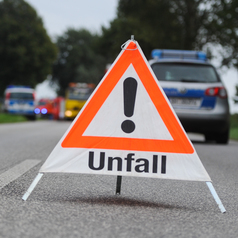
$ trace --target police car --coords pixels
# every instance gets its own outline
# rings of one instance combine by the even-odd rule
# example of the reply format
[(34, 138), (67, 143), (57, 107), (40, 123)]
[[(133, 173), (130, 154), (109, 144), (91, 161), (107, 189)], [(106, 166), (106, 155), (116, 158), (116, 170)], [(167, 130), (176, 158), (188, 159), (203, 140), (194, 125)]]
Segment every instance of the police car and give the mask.
[(10, 114), (14, 114), (26, 116), (27, 118), (31, 120), (35, 120), (36, 118), (34, 110), (35, 108), (35, 90), (27, 86), (19, 86), (11, 85), (6, 88), (6, 89), (4, 93), (4, 111), (5, 111)]
[(152, 60), (150, 60), (150, 64), (163, 89), (181, 122), (185, 130), (189, 132), (201, 133), (205, 135), (206, 142), (212, 140), (224, 145), (229, 142), (229, 118), (230, 116), (227, 92), (215, 68), (208, 61), (205, 53), (194, 51), (172, 50), (162, 50), (156, 49), (152, 51)]

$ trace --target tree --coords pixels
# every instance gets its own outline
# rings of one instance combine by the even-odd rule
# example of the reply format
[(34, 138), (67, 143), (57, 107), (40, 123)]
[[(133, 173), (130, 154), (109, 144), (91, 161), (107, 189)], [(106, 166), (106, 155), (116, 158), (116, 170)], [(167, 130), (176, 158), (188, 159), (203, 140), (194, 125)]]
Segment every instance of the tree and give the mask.
[(214, 0), (170, 0), (170, 11), (175, 14), (176, 18), (179, 23), (180, 35), (181, 36), (180, 41), (180, 49), (191, 50), (198, 49), (196, 50), (201, 50), (204, 45), (208, 42), (208, 38), (203, 37), (206, 35), (206, 29), (210, 12), (212, 11), (211, 4)]
[(34, 87), (39, 83), (46, 79), (47, 75), (51, 73), (52, 65), (57, 53), (57, 49), (47, 34), (41, 19), (30, 5), (23, 0), (4, 0), (0, 2), (0, 78), (0, 93), (2, 93), (8, 84), (28, 85)]
[(99, 37), (95, 35), (84, 29), (77, 30), (73, 29), (68, 29), (63, 35), (58, 37), (57, 44), (59, 51), (58, 57), (53, 67), (52, 82), (58, 83), (59, 89), (59, 94), (63, 96), (65, 94), (65, 90), (68, 86), (70, 82), (79, 82), (92, 83), (97, 84), (103, 76), (106, 64), (105, 58), (98, 53), (98, 48), (97, 42)]
[(237, 16), (238, 12), (238, 0), (217, 0), (212, 2), (211, 6), (212, 10), (209, 17), (209, 21), (207, 25), (207, 34), (209, 38), (209, 42), (212, 42), (220, 45), (223, 47), (223, 51), (221, 52), (223, 60), (222, 61), (222, 66), (226, 66), (229, 67), (233, 66), (238, 69), (238, 20)]
[(110, 24), (110, 28), (102, 28), (101, 50), (108, 53), (108, 58), (113, 59), (120, 48), (120, 45), (130, 38), (131, 35), (135, 35), (135, 39), (139, 42), (147, 58), (149, 58), (152, 49), (157, 48), (182, 49), (188, 50), (201, 49), (206, 42), (200, 40), (199, 35), (203, 28), (207, 20), (209, 10), (207, 6), (212, 0), (120, 0), (117, 9), (117, 17)]

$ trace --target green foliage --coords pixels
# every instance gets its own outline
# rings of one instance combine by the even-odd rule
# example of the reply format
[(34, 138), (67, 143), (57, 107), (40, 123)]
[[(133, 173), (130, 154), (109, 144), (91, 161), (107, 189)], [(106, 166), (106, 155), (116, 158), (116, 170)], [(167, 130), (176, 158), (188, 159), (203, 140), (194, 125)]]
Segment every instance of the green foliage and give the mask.
[(238, 67), (238, 20), (237, 16), (238, 12), (238, 0), (217, 0), (212, 2), (211, 8), (212, 10), (209, 17), (209, 23), (207, 26), (207, 31), (210, 41), (217, 43), (223, 46), (224, 48), (222, 65), (225, 65), (229, 67), (232, 66)]
[(106, 63), (105, 59), (102, 55), (98, 53), (98, 36), (92, 34), (88, 31), (84, 29), (77, 30), (73, 29), (68, 29), (62, 36), (58, 37), (57, 41), (57, 45), (59, 50), (58, 58), (53, 67), (52, 81), (55, 82), (59, 85), (59, 95), (64, 96), (65, 90), (68, 86), (70, 82), (79, 82), (92, 83), (97, 84), (103, 76), (105, 68)]
[(6, 86), (10, 84), (27, 85), (34, 87), (39, 83), (46, 79), (47, 75), (51, 73), (52, 65), (57, 53), (57, 49), (50, 39), (45, 30), (41, 19), (37, 15), (36, 11), (28, 4), (23, 0), (4, 0), (0, 2), (0, 76), (0, 93), (2, 93)]
[(201, 49), (201, 47), (207, 42), (202, 42), (198, 36), (206, 22), (208, 14), (208, 11), (206, 7), (201, 8), (209, 1), (207, 0), (131, 0), (120, 0), (118, 5), (117, 14), (117, 18), (110, 23), (110, 27), (107, 29), (102, 27), (101, 50), (105, 53), (107, 49), (107, 57), (113, 59), (118, 52), (122, 43), (129, 39), (131, 35), (134, 35), (136, 40), (139, 42), (148, 59), (150, 56), (151, 50), (155, 48), (180, 49), (191, 50), (197, 48)]

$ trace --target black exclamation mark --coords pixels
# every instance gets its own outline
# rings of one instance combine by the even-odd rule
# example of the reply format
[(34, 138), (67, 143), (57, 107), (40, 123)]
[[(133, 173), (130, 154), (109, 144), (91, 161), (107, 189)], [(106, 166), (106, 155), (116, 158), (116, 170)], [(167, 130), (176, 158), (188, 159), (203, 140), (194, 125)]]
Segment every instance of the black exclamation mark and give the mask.
[[(125, 79), (123, 83), (124, 102), (124, 113), (126, 117), (130, 117), (133, 116), (134, 112), (135, 101), (136, 97), (137, 86), (137, 82), (134, 78), (130, 77), (129, 77)], [(122, 122), (121, 126), (122, 130), (126, 133), (132, 133), (135, 129), (135, 125), (133, 121), (129, 120), (126, 120)]]

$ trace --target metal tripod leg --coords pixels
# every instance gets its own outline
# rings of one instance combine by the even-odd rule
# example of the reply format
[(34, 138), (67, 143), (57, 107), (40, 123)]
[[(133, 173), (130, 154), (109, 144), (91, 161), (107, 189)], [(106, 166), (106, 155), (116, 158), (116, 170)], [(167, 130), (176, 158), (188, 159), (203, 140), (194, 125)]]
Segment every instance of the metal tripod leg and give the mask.
[(37, 184), (40, 180), (43, 175), (43, 173), (38, 173), (38, 174), (35, 178), (30, 186), (26, 192), (23, 196), (22, 198), (25, 202), (29, 196)]
[(120, 194), (121, 190), (121, 186), (122, 176), (117, 176), (116, 190), (116, 194)]
[(222, 203), (215, 190), (211, 182), (206, 182), (207, 185), (210, 190), (210, 191), (212, 194), (215, 200), (218, 205), (221, 212), (223, 213), (227, 212), (226, 211)]

